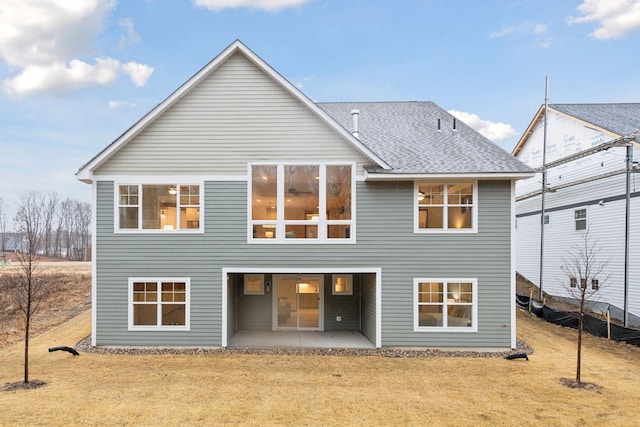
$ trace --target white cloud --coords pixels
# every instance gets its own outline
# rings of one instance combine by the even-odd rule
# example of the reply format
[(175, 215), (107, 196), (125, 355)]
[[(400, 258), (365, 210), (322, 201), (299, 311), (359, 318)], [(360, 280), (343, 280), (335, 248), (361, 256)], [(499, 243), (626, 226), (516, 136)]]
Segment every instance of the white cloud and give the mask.
[(117, 101), (109, 100), (108, 104), (111, 109), (115, 109), (123, 107), (133, 107), (137, 106), (137, 104), (124, 101)]
[(454, 110), (449, 110), (448, 112), (484, 136), (493, 141), (501, 141), (512, 137), (517, 134), (511, 125), (500, 122), (493, 122), (481, 119), (478, 115)]
[(5, 80), (3, 86), (6, 92), (15, 95), (28, 95), (36, 93), (64, 94), (89, 85), (106, 85), (116, 80), (119, 62), (110, 58), (97, 60), (94, 65), (78, 60), (73, 60), (68, 63), (54, 63), (46, 65), (28, 65), (17, 76)]
[(243, 7), (257, 9), (261, 9), (269, 11), (275, 11), (287, 8), (291, 8), (300, 6), (314, 0), (194, 0), (194, 4), (199, 7), (203, 7), (213, 11), (216, 11), (228, 8), (241, 8)]
[(134, 62), (129, 62), (121, 65), (121, 69), (127, 74), (128, 74), (136, 86), (140, 87), (145, 86), (147, 82), (154, 70), (153, 68), (146, 65)]
[(640, 28), (640, 0), (585, 0), (576, 9), (584, 15), (579, 17), (569, 16), (566, 23), (570, 24), (594, 22), (598, 22), (600, 26), (591, 35), (598, 39), (612, 39), (622, 37), (628, 33)]
[(501, 30), (496, 32), (492, 32), (489, 36), (491, 39), (504, 37), (514, 32), (516, 28), (513, 26), (509, 27), (506, 27)]
[(536, 24), (534, 27), (534, 33), (539, 34), (543, 34), (548, 32), (548, 28), (546, 24)]
[[(104, 23), (116, 6), (116, 0), (1, 0), (0, 8), (0, 55), (16, 74), (3, 82), (3, 88), (6, 92), (16, 96), (44, 93), (59, 94), (69, 93), (88, 86), (98, 86), (107, 85), (115, 81), (121, 73), (128, 74), (136, 86), (144, 86), (153, 71), (152, 67), (134, 62), (122, 64), (115, 58), (95, 58), (91, 63), (86, 59), (80, 59), (94, 52), (93, 42), (95, 38), (103, 29)], [(123, 20), (121, 24), (127, 29), (128, 40), (139, 40), (131, 20)]]
[(0, 4), (0, 54), (8, 64), (15, 66), (45, 65), (57, 62), (66, 62), (80, 55), (91, 52), (91, 41), (102, 31), (103, 22), (116, 5), (114, 0), (56, 0), (50, 1), (28, 0), (3, 0)]
[(112, 58), (98, 58), (93, 65), (79, 60), (72, 60), (68, 64), (60, 63), (55, 63), (43, 66), (37, 65), (30, 65), (26, 67), (17, 76), (5, 80), (3, 86), (6, 92), (15, 96), (43, 93), (59, 95), (70, 93), (87, 86), (96, 85), (102, 86), (110, 84), (117, 80), (119, 71), (129, 75), (136, 86), (144, 86), (152, 73), (154, 68), (134, 62), (122, 64), (117, 60)]
[(140, 41), (140, 37), (135, 30), (133, 20), (130, 18), (126, 18), (119, 21), (118, 25), (122, 27), (126, 30), (126, 35), (121, 36), (119, 44), (119, 47), (122, 48), (128, 45), (136, 43)]

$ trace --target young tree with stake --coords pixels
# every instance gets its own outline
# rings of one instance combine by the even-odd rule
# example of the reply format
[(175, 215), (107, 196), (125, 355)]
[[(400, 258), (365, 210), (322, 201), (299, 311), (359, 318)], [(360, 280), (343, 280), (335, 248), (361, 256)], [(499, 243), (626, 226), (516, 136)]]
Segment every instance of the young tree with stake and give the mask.
[(590, 304), (594, 299), (595, 294), (605, 285), (609, 277), (603, 273), (607, 263), (599, 260), (599, 250), (597, 246), (597, 241), (591, 239), (588, 228), (582, 235), (581, 241), (573, 246), (571, 251), (563, 261), (561, 268), (569, 280), (569, 285), (567, 289), (573, 298), (579, 301), (576, 377), (575, 381), (579, 386), (581, 383), (581, 353), (584, 316), (589, 312)]
[(24, 315), (25, 322), (24, 331), (25, 340), (24, 353), (24, 384), (29, 383), (29, 341), (30, 325), (33, 315), (38, 309), (43, 298), (44, 282), (34, 276), (39, 263), (39, 257), (38, 252), (41, 248), (41, 240), (43, 235), (44, 223), (42, 212), (45, 198), (39, 191), (29, 191), (21, 195), (17, 212), (15, 218), (16, 233), (23, 236), (24, 252), (16, 252), (16, 258), (18, 262), (17, 271), (14, 275), (9, 291), (14, 302), (18, 308)]

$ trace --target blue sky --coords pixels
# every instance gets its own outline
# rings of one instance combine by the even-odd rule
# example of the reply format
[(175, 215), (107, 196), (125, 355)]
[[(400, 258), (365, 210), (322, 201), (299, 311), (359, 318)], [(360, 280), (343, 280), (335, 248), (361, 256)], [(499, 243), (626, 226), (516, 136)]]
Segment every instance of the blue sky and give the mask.
[(76, 181), (73, 173), (237, 38), (310, 97), (318, 101), (431, 100), (454, 113), (510, 152), (543, 101), (545, 75), (550, 77), (550, 103), (640, 102), (640, 0), (413, 0), (85, 0), (1, 0), (0, 13), (0, 195), (9, 207), (16, 205), (19, 194), (27, 190), (57, 191), (64, 197), (90, 201), (90, 186)]

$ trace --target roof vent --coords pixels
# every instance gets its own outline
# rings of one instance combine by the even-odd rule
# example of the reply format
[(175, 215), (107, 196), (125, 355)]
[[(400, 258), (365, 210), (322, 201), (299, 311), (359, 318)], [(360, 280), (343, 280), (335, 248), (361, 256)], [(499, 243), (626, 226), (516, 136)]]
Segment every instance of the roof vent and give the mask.
[(351, 112), (353, 123), (353, 129), (352, 133), (354, 137), (359, 138), (358, 123), (358, 117), (360, 113), (358, 109), (352, 109)]
[(456, 119), (454, 116), (453, 121), (453, 131), (457, 131), (457, 126)]
[(441, 131), (441, 120), (439, 117), (437, 120), (437, 130), (440, 131)]

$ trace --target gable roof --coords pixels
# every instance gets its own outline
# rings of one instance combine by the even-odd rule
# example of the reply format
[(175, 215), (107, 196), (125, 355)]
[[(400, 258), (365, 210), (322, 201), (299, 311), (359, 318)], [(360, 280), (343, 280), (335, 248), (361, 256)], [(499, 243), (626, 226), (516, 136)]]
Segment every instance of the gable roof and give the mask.
[[(367, 167), (367, 177), (381, 179), (420, 176), (455, 175), (508, 178), (526, 176), (533, 173), (531, 169), (486, 138), (460, 121), (432, 102), (391, 102), (315, 103), (254, 53), (240, 41), (236, 40), (186, 82), (93, 158), (79, 169), (75, 176), (80, 180), (90, 183), (93, 179), (93, 172), (190, 91), (236, 53), (242, 54), (319, 118), (331, 127), (350, 144), (372, 161), (373, 165)], [(360, 110), (359, 120), (361, 124), (358, 138), (353, 135), (351, 109)], [(453, 130), (454, 120), (457, 126)]]
[(129, 142), (151, 123), (213, 72), (230, 57), (237, 53), (241, 53), (294, 97), (341, 135), (344, 139), (381, 168), (386, 170), (390, 166), (362, 143), (299, 90), (247, 47), (240, 40), (236, 40), (193, 76), (131, 127), (88, 162), (80, 168), (76, 175), (78, 179), (87, 182), (92, 182), (93, 171), (105, 162), (121, 148)]
[[(550, 111), (554, 111), (577, 120), (591, 125), (604, 133), (608, 134), (614, 138), (626, 136), (640, 131), (640, 103), (595, 103), (593, 104), (549, 104), (548, 106)], [(512, 151), (512, 155), (517, 155), (524, 145), (537, 124), (543, 118), (544, 112), (544, 104), (538, 110), (530, 124)]]
[(441, 175), (472, 174), (477, 175), (530, 173), (532, 170), (498, 146), (468, 126), (434, 103), (428, 102), (365, 102), (321, 103), (317, 104), (346, 128), (353, 130), (351, 110), (359, 110), (358, 131), (360, 140), (373, 151), (378, 154), (391, 166), (392, 170), (383, 170), (377, 167), (368, 167), (369, 177), (374, 174), (395, 175), (411, 175), (418, 174)]

